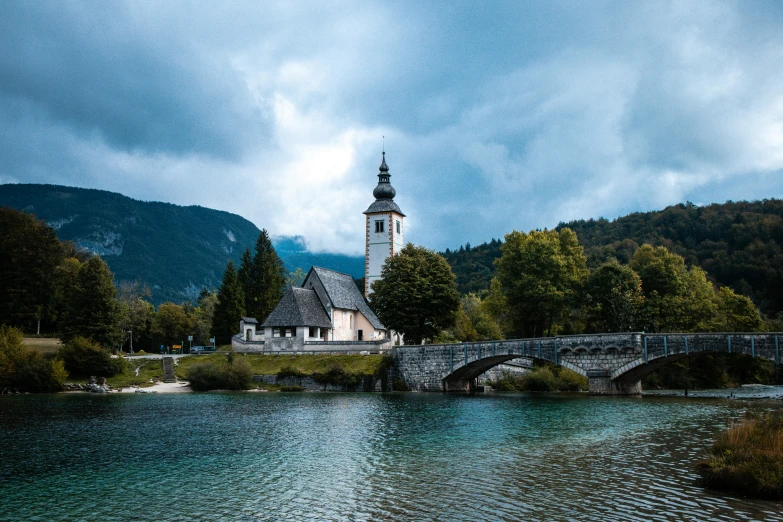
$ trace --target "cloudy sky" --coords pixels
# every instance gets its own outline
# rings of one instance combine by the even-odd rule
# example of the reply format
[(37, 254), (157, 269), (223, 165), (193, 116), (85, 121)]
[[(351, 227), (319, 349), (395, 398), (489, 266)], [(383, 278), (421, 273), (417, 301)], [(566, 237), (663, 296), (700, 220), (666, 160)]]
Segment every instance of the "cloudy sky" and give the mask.
[(454, 2), (337, 2), (36, 1), (8, 0), (0, 5), (0, 183), (51, 183), (111, 190), (139, 199), (201, 205), (238, 213), (276, 235), (303, 235), (312, 251), (363, 252), (365, 208), (372, 202), (383, 137), (399, 205), (407, 215), (407, 240), (435, 249), (480, 243), (511, 231), (550, 227), (571, 219), (618, 216), (686, 201), (702, 204), (732, 200), (783, 197), (783, 2), (624, 2)]

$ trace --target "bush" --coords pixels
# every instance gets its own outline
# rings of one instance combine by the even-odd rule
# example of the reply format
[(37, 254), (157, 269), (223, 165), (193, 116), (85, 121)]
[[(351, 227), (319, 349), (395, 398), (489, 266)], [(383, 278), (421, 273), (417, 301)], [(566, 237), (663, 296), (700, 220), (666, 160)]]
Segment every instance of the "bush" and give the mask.
[(186, 376), (192, 389), (196, 391), (223, 390), (246, 390), (252, 387), (252, 370), (248, 362), (242, 358), (235, 358), (231, 364), (215, 360), (200, 362), (195, 364), (188, 369)]
[(195, 364), (188, 369), (187, 378), (192, 389), (196, 391), (206, 391), (220, 389), (224, 389), (225, 379), (223, 370), (214, 362), (203, 362)]
[(246, 390), (251, 388), (252, 382), (252, 370), (249, 363), (243, 358), (240, 358), (233, 361), (233, 363), (227, 366), (225, 370), (225, 389), (234, 390)]
[(324, 385), (331, 385), (340, 386), (344, 388), (353, 388), (362, 382), (362, 375), (347, 372), (340, 366), (334, 365), (325, 373), (313, 373), (312, 377), (315, 382)]
[(588, 388), (587, 378), (571, 370), (562, 367), (551, 365), (553, 366), (538, 366), (531, 372), (517, 376), (505, 372), (493, 383), (493, 387), (498, 391), (582, 391)]
[(557, 377), (557, 382), (556, 386), (558, 391), (567, 391), (571, 392), (586, 391), (588, 388), (588, 381), (586, 377), (581, 375), (574, 371), (561, 367)]
[(84, 377), (91, 376), (111, 377), (120, 374), (125, 370), (126, 364), (123, 358), (111, 358), (110, 354), (99, 346), (88, 339), (77, 336), (60, 348), (58, 355), (64, 362), (66, 370), (71, 374)]
[(737, 424), (730, 424), (729, 428), (719, 436), (707, 453), (707, 457), (697, 465), (705, 485), (711, 488), (729, 491), (745, 495), (769, 499), (783, 499), (783, 415), (756, 417), (750, 417)]
[(523, 391), (540, 391), (538, 392), (552, 391), (556, 389), (556, 378), (550, 369), (546, 367), (539, 367), (521, 377), (521, 383)]
[(281, 392), (303, 392), (304, 388), (301, 386), (281, 386), (280, 389)]
[(28, 350), (24, 347), (22, 332), (17, 329), (6, 326), (0, 326), (0, 389), (9, 388), (29, 392), (53, 392), (62, 390), (68, 374), (65, 369), (63, 361), (55, 358), (47, 358), (36, 352)]
[(305, 376), (305, 373), (291, 366), (284, 366), (276, 373), (277, 380), (281, 380), (287, 378), (300, 378)]

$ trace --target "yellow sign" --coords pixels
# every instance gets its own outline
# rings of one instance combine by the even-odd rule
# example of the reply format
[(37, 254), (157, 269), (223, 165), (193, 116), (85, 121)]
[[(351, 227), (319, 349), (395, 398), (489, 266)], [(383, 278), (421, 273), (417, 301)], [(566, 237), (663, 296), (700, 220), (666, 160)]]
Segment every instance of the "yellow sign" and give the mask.
[(180, 349), (183, 347), (180, 345), (173, 345), (172, 348), (175, 349)]

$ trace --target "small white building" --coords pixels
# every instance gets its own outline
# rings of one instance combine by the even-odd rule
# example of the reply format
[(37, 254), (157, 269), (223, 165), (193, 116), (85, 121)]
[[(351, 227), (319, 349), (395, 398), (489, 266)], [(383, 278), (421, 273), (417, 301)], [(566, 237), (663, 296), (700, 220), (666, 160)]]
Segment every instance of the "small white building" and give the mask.
[(318, 267), (311, 267), (301, 287), (292, 287), (260, 326), (254, 318), (243, 317), (240, 323), (241, 333), (231, 342), (238, 351), (296, 351), (325, 349), (336, 344), (353, 345), (350, 349), (382, 349), (388, 346), (387, 330), (370, 308), (350, 275)]

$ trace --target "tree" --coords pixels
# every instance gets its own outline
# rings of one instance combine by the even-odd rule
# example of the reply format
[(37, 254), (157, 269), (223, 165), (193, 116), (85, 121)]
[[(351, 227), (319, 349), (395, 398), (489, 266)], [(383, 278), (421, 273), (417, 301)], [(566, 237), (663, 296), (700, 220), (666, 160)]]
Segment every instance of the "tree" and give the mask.
[(733, 290), (727, 287), (723, 287), (719, 289), (717, 310), (718, 312), (718, 329), (727, 332), (756, 332), (765, 331), (765, 325), (758, 310), (748, 297), (736, 294)]
[(72, 294), (65, 297), (67, 304), (62, 332), (63, 340), (68, 341), (77, 336), (86, 337), (106, 347), (112, 346), (120, 341), (123, 335), (119, 328), (120, 314), (120, 308), (116, 297), (117, 291), (113, 283), (113, 276), (105, 262), (98, 256), (94, 256), (80, 267)]
[(212, 335), (216, 340), (217, 345), (230, 344), (232, 336), (239, 331), (239, 320), (245, 313), (244, 305), (245, 299), (233, 262), (229, 261), (225, 270), (220, 288), (217, 295), (217, 302), (215, 306), (212, 327)]
[(248, 278), (243, 289), (245, 293), (245, 310), (248, 315), (255, 318), (261, 322), (274, 310), (284, 293), (286, 282), (286, 273), (284, 265), (277, 254), (265, 229), (260, 233), (255, 246), (255, 253), (247, 277), (242, 272), (245, 265), (245, 259), (243, 255), (243, 265), (240, 269), (240, 275)]
[(514, 231), (505, 236), (505, 242), (501, 247), (501, 256), (496, 262), (498, 280), (508, 301), (514, 334), (530, 337), (552, 333), (554, 324), (565, 316), (569, 308), (576, 304), (582, 287), (588, 275), (585, 256), (574, 232), (566, 228), (559, 231), (533, 231), (528, 234)]
[(417, 247), (409, 243), (398, 254), (387, 259), (381, 271), (382, 278), (374, 282), (372, 286), (373, 292), (370, 297), (371, 304), (382, 322), (389, 328), (403, 334), (406, 344), (420, 344), (423, 340), (434, 338), (441, 330), (454, 326), (460, 303), (460, 297), (456, 289), (455, 277), (445, 259), (441, 256), (422, 247)]
[(0, 391), (6, 388), (11, 388), (19, 391), (40, 392), (50, 392), (61, 391), (68, 375), (66, 371), (62, 360), (46, 358), (39, 353), (25, 348), (23, 344), (23, 335), (21, 330), (4, 325), (0, 325)]
[(631, 268), (612, 259), (591, 273), (586, 286), (589, 329), (594, 332), (618, 332), (627, 331), (636, 327), (636, 319), (643, 301), (641, 279)]
[(502, 330), (498, 321), (494, 319), (488, 309), (486, 301), (482, 301), (476, 294), (471, 293), (461, 298), (461, 307), (467, 317), (470, 321), (475, 334), (475, 340), (499, 340), (504, 338)]
[(218, 301), (217, 293), (213, 290), (209, 291), (205, 289), (199, 295), (197, 306), (194, 315), (194, 343), (205, 345), (208, 344), (212, 328), (214, 314), (216, 305)]
[(149, 287), (138, 282), (129, 282), (125, 281), (120, 284), (119, 292), (120, 320), (120, 327), (123, 337), (127, 336), (128, 352), (133, 341), (134, 351), (140, 351), (145, 344), (150, 348), (151, 342), (151, 331), (155, 310), (153, 305), (145, 300), (151, 296), (151, 291)]
[(0, 285), (0, 323), (10, 324), (36, 331), (43, 321), (45, 328), (51, 329), (58, 315), (57, 300), (58, 293), (56, 268), (61, 264), (65, 257), (65, 250), (55, 234), (53, 229), (32, 215), (5, 207), (0, 207)]
[(181, 342), (185, 341), (187, 337), (193, 333), (193, 318), (187, 314), (184, 307), (170, 302), (160, 304), (158, 312), (153, 318), (152, 333), (169, 346)]
[(240, 284), (245, 294), (245, 306), (246, 310), (250, 309), (247, 300), (251, 294), (251, 277), (253, 270), (253, 260), (251, 252), (249, 248), (246, 248), (242, 256), (240, 265), (237, 274)]

